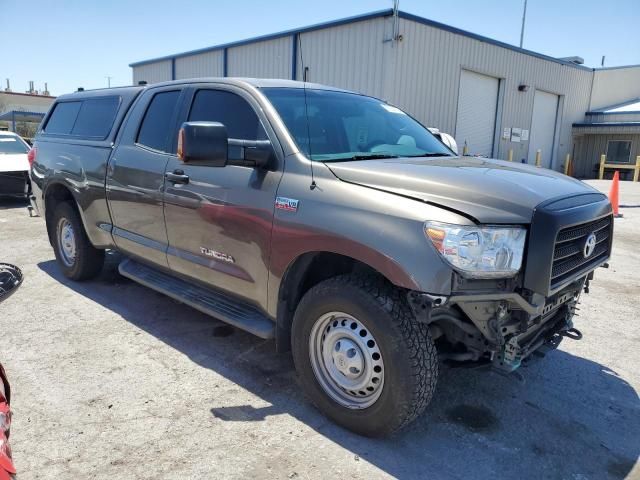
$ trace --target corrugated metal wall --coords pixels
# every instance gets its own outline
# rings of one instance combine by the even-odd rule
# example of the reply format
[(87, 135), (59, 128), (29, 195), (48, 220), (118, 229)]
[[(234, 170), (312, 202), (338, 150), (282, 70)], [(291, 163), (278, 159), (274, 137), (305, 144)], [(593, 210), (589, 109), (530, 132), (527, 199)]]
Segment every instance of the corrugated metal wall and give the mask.
[[(583, 159), (581, 163), (574, 166), (573, 171), (574, 176), (582, 178), (592, 178), (597, 175), (597, 171), (596, 167), (599, 163), (601, 154), (606, 154), (607, 144), (608, 140), (629, 140), (632, 142), (631, 147), (630, 163), (634, 164), (637, 156), (640, 155), (640, 134), (590, 134), (577, 137), (576, 148), (576, 155)], [(609, 173), (613, 171), (606, 170)]]
[[(553, 167), (560, 170), (566, 154), (573, 152), (572, 123), (584, 122), (584, 115), (590, 108), (592, 86), (597, 97), (596, 102), (615, 103), (611, 96), (606, 97), (604, 84), (610, 81), (621, 82), (620, 101), (640, 95), (640, 81), (629, 81), (629, 75), (640, 77), (640, 68), (597, 71), (595, 84), (593, 71), (556, 62), (406, 18), (399, 18), (399, 31), (403, 41), (391, 41), (393, 19), (388, 17), (379, 17), (312, 30), (301, 31), (297, 46), (296, 79), (301, 80), (306, 66), (309, 81), (322, 83), (381, 97), (403, 108), (425, 124), (455, 135), (461, 70), (465, 69), (499, 79), (500, 90), (497, 110), (494, 157), (506, 159), (511, 148), (516, 161), (528, 157), (529, 141), (512, 142), (501, 135), (504, 128), (520, 128), (530, 131), (535, 91), (540, 90), (559, 95), (559, 112), (554, 144)], [(294, 34), (227, 48), (227, 76), (291, 78)], [(175, 62), (176, 78), (223, 75), (223, 49), (177, 58)], [(153, 82), (171, 79), (171, 60), (133, 67), (134, 82), (141, 80)], [(528, 92), (518, 91), (518, 85), (528, 85)]]
[[(389, 87), (386, 96), (392, 101), (411, 112), (427, 125), (455, 134), (458, 91), (461, 70), (466, 69), (501, 79), (502, 98), (495, 129), (499, 132), (506, 128), (530, 129), (535, 89), (560, 95), (559, 127), (555, 144), (556, 151), (553, 160), (553, 167), (559, 168), (566, 154), (572, 151), (571, 127), (574, 122), (582, 121), (588, 108), (592, 72), (535, 57), (409, 20), (401, 19), (399, 28), (404, 41), (395, 43), (395, 60), (391, 74), (395, 76), (394, 81), (386, 82)], [(528, 142), (515, 143), (501, 138), (493, 155), (506, 160), (509, 148), (514, 150), (514, 160), (526, 158), (528, 153)], [(528, 92), (519, 92), (518, 87), (521, 83), (529, 86)]]
[(293, 44), (291, 35), (280, 38), (234, 47), (228, 49), (228, 76), (243, 77), (276, 78), (291, 79), (292, 71), (292, 53)]
[[(387, 19), (378, 18), (369, 20), (300, 34), (297, 68), (297, 80), (303, 80), (303, 64), (308, 70), (308, 81), (330, 85), (379, 97), (383, 96), (384, 73), (389, 67), (386, 60), (384, 39), (387, 38), (385, 30), (388, 23)], [(389, 28), (388, 33), (389, 38), (391, 33)]]
[(165, 81), (171, 80), (172, 76), (172, 69), (171, 60), (165, 60), (167, 61), (162, 61), (138, 66), (133, 69), (133, 84), (136, 85), (140, 81), (145, 81), (150, 84)]
[(180, 79), (202, 77), (219, 77), (223, 76), (223, 58), (224, 54), (222, 50), (218, 50), (182, 57), (178, 57), (175, 61), (175, 75), (176, 79)]
[(640, 66), (625, 68), (617, 68), (597, 70), (594, 73), (593, 89), (591, 99), (590, 111), (591, 110), (607, 107), (636, 98), (640, 98)]
[[(298, 56), (297, 79), (303, 79), (302, 57), (305, 67), (309, 68), (308, 79), (313, 82), (323, 83), (381, 97), (403, 108), (425, 124), (455, 135), (458, 93), (461, 70), (466, 69), (501, 79), (501, 96), (496, 127), (497, 133), (508, 127), (530, 129), (535, 89), (561, 95), (559, 121), (553, 162), (554, 168), (560, 168), (566, 154), (572, 151), (571, 123), (582, 121), (588, 108), (592, 72), (535, 57), (406, 19), (400, 19), (401, 42), (391, 42), (392, 18), (380, 18), (301, 34)], [(510, 148), (514, 150), (514, 159), (528, 158), (528, 142), (514, 143), (500, 139), (493, 156), (506, 159)], [(518, 86), (523, 83), (529, 85), (529, 92), (518, 92)]]

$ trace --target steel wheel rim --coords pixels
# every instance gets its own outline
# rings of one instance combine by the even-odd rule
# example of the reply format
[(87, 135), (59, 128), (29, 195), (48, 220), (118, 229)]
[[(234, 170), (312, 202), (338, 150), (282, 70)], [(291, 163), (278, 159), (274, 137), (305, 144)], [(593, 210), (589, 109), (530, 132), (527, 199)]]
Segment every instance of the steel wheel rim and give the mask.
[(66, 266), (71, 267), (74, 265), (76, 256), (76, 245), (74, 229), (71, 223), (65, 218), (61, 218), (58, 224), (58, 248), (62, 261)]
[(384, 381), (384, 367), (382, 355), (377, 342), (368, 328), (353, 316), (342, 312), (329, 312), (318, 318), (312, 328), (309, 340), (309, 351), (312, 368), (320, 386), (330, 398), (342, 406), (352, 409), (364, 409), (374, 404), (382, 393)]

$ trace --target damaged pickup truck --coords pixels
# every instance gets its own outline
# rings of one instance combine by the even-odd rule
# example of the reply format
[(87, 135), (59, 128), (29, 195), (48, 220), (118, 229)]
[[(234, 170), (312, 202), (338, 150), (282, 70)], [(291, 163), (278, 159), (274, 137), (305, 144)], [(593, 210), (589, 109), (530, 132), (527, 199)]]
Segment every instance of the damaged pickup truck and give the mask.
[(486, 365), (508, 373), (532, 356), (556, 347), (564, 337), (581, 338), (572, 321), (580, 293), (587, 290), (595, 269), (606, 264), (611, 252), (613, 220), (608, 198), (583, 183), (550, 170), (496, 160), (458, 156), (410, 116), (394, 106), (374, 98), (314, 84), (286, 81), (224, 78), (169, 82), (147, 86), (79, 92), (59, 97), (44, 120), (35, 140), (32, 171), (33, 200), (46, 222), (49, 238), (62, 272), (71, 279), (86, 280), (101, 272), (105, 249), (118, 249), (125, 257), (119, 268), (121, 274), (261, 338), (274, 339), (278, 351), (291, 349), (302, 387), (319, 409), (342, 426), (365, 435), (387, 435), (405, 426), (425, 409), (435, 389), (440, 362)]

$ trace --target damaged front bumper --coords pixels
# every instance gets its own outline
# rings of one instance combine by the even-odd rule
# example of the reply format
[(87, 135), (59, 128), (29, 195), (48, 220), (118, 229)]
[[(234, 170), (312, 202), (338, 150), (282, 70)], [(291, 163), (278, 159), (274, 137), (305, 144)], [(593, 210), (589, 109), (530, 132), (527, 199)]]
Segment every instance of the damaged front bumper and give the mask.
[(30, 187), (29, 180), (27, 171), (13, 171), (11, 172), (0, 172), (0, 196), (4, 196), (25, 198), (29, 195)]
[(418, 320), (428, 324), (435, 339), (442, 339), (447, 346), (441, 353), (444, 359), (490, 363), (498, 370), (509, 372), (518, 368), (524, 360), (536, 352), (540, 354), (557, 347), (564, 337), (578, 339), (582, 337), (572, 324), (580, 295), (592, 277), (591, 273), (571, 283), (550, 297), (533, 294), (528, 298), (515, 292), (455, 294), (450, 296), (436, 296), (419, 292), (409, 292), (408, 300)]

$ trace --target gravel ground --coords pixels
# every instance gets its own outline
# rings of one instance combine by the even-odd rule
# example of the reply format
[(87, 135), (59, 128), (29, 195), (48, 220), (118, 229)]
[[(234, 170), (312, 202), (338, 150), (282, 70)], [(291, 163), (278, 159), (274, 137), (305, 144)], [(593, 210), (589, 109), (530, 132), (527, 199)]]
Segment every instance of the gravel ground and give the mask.
[[(85, 283), (70, 283), (58, 273), (41, 218), (29, 218), (23, 204), (0, 203), (0, 259), (21, 266), (25, 275), (23, 287), (0, 307), (0, 329), (3, 333), (0, 356), (12, 381), (14, 418), (11, 439), (20, 480), (47, 478), (92, 479), (259, 478), (420, 478), (439, 479), (496, 478), (562, 478), (571, 479), (640, 478), (640, 367), (640, 335), (633, 302), (640, 290), (640, 184), (624, 183), (621, 193), (623, 219), (616, 220), (616, 236), (611, 268), (598, 270), (589, 295), (585, 295), (576, 325), (585, 334), (582, 341), (565, 340), (556, 352), (508, 377), (477, 370), (443, 370), (438, 390), (428, 411), (407, 430), (388, 440), (371, 440), (358, 437), (330, 423), (309, 404), (297, 386), (290, 355), (275, 355), (274, 344), (240, 332), (117, 275), (117, 257), (111, 257), (100, 279)], [(609, 182), (593, 182), (607, 192)]]

